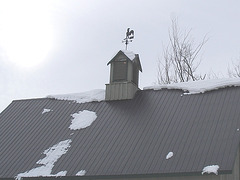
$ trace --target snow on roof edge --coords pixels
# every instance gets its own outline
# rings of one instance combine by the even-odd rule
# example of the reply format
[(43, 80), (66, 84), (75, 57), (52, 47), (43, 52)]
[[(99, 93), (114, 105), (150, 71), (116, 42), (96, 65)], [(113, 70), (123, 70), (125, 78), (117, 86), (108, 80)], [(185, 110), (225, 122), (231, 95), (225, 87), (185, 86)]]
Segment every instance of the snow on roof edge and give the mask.
[(50, 98), (60, 100), (67, 100), (74, 101), (78, 103), (94, 102), (98, 101), (96, 102), (104, 101), (105, 99), (105, 90), (101, 89), (95, 89), (90, 91), (79, 93), (68, 94), (56, 95), (48, 95), (47, 98)]
[(120, 50), (131, 60), (133, 60), (135, 57), (135, 53), (131, 51), (125, 50)]
[(147, 90), (152, 89), (152, 90), (171, 89), (177, 89), (182, 90), (187, 93), (183, 93), (185, 94), (194, 94), (203, 93), (209, 91), (216, 90), (222, 88), (228, 87), (235, 86), (235, 87), (240, 86), (240, 78), (225, 78), (221, 79), (216, 79), (204, 80), (185, 82), (169, 84), (159, 85), (144, 87), (143, 90)]
[(206, 173), (210, 174), (211, 173), (215, 173), (213, 174), (218, 175), (218, 173), (219, 165), (209, 165), (211, 166), (207, 166), (203, 168), (202, 173), (202, 174)]
[[(131, 51), (127, 50), (119, 50), (121, 51), (132, 61), (135, 57), (135, 53)], [(119, 52), (119, 51), (115, 53), (114, 54), (111, 59), (112, 60)]]
[[(159, 85), (144, 87), (143, 90), (147, 90), (152, 89), (152, 90), (171, 89), (175, 89), (182, 90), (186, 93), (183, 94), (196, 94), (203, 93), (207, 91), (217, 90), (218, 89), (227, 87), (236, 86), (234, 87), (240, 86), (240, 78), (224, 78), (222, 79), (217, 79), (203, 80), (187, 82), (178, 83), (162, 85)], [(60, 100), (67, 100), (74, 101), (78, 103), (95, 102), (100, 102), (105, 100), (105, 90), (101, 89), (97, 89), (95, 90), (79, 93), (70, 94), (54, 95), (50, 95), (46, 97)]]

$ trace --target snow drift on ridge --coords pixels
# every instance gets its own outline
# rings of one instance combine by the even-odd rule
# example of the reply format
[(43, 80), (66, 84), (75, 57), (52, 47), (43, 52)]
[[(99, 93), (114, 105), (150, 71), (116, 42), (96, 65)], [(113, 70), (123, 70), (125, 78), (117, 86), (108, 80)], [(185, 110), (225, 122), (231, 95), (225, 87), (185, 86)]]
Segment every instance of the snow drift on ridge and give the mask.
[(133, 60), (135, 57), (135, 53), (131, 51), (125, 50), (120, 50), (131, 60)]
[[(144, 87), (143, 90), (154, 89), (152, 90), (171, 89), (179, 89), (185, 91), (183, 92), (187, 92), (183, 94), (194, 94), (203, 93), (207, 91), (218, 90), (216, 89), (234, 86), (240, 86), (240, 78), (222, 78), (224, 79), (219, 79), (203, 80), (187, 82), (177, 83), (171, 84), (159, 85)], [(46, 97), (60, 100), (71, 100), (80, 103), (92, 102), (97, 101), (97, 102), (104, 101), (105, 99), (105, 90), (101, 89), (96, 89), (98, 90), (94, 90), (80, 93), (69, 94), (57, 95), (50, 95)]]
[(95, 101), (99, 102), (104, 100), (105, 98), (105, 90), (99, 89), (94, 90), (80, 93), (69, 94), (57, 95), (51, 95), (47, 96), (47, 98), (51, 98), (61, 100), (71, 100), (76, 102), (79, 103), (93, 102)]
[[(135, 57), (135, 53), (131, 51), (127, 50), (120, 50), (131, 60), (133, 60)], [(115, 53), (114, 54), (111, 59), (113, 59), (119, 52), (119, 51)]]
[(219, 79), (203, 80), (187, 82), (177, 83), (170, 84), (160, 85), (145, 87), (144, 90), (152, 89), (156, 90), (167, 89), (180, 89), (188, 93), (184, 93), (186, 94), (194, 94), (203, 93), (207, 91), (215, 90), (221, 88), (235, 86), (240, 86), (240, 78), (222, 78), (224, 79)]

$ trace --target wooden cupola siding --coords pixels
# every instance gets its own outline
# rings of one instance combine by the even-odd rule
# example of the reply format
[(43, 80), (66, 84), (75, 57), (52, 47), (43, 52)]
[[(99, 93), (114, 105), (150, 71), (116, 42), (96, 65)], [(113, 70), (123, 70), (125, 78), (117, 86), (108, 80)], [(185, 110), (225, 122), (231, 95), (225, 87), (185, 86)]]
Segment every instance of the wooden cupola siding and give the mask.
[[(114, 57), (111, 61), (109, 61), (108, 65), (110, 64), (111, 65), (110, 70), (110, 80), (109, 84), (106, 84), (106, 91), (105, 100), (115, 100), (132, 99), (137, 91), (139, 90), (138, 86), (139, 76), (139, 71), (143, 71), (142, 70), (139, 58), (140, 57), (136, 54), (130, 54), (131, 56), (131, 60), (123, 51), (119, 51)], [(127, 52), (130, 53), (132, 52)]]

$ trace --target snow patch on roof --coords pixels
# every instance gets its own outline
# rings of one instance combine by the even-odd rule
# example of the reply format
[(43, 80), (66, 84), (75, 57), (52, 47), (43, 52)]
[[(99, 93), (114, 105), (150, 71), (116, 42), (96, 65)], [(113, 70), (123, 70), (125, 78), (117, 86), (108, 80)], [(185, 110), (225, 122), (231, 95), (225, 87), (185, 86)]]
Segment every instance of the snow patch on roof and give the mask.
[(172, 156), (173, 158), (173, 152), (169, 152), (166, 157), (167, 160), (171, 158)]
[(163, 85), (159, 85), (146, 87), (142, 88), (145, 90), (151, 89), (155, 90), (168, 89), (180, 89), (188, 93), (183, 93), (185, 94), (194, 94), (203, 93), (207, 91), (218, 90), (216, 89), (222, 88), (234, 86), (240, 86), (240, 78), (222, 78), (224, 79), (219, 79), (203, 80), (187, 82), (177, 83)]
[(203, 168), (202, 173), (202, 174), (206, 173), (211, 174), (209, 173), (213, 173), (217, 175), (218, 175), (218, 171), (219, 167), (218, 165), (209, 165), (211, 166), (207, 166)]
[(71, 115), (73, 117), (72, 122), (72, 124), (68, 127), (72, 130), (77, 130), (81, 129), (86, 128), (92, 124), (96, 119), (97, 117), (96, 113), (91, 111), (85, 110), (81, 111), (77, 112), (79, 113), (75, 113)]
[(135, 53), (131, 51), (125, 50), (120, 50), (131, 60), (133, 60), (135, 57)]
[(47, 113), (54, 110), (49, 109), (43, 109), (42, 114)]
[(46, 155), (46, 157), (36, 162), (36, 164), (41, 164), (42, 166), (35, 168), (32, 169), (23, 173), (18, 174), (16, 177), (16, 179), (20, 180), (22, 176), (23, 177), (34, 177), (58, 176), (65, 176), (67, 172), (68, 171), (62, 171), (56, 174), (51, 174), (52, 170), (53, 166), (54, 168), (54, 163), (63, 155), (67, 152), (70, 146), (70, 144), (72, 141), (71, 139), (67, 139), (69, 140), (62, 141), (49, 148), (42, 153)]
[(78, 176), (83, 176), (87, 173), (86, 172), (85, 170), (81, 170), (75, 175)]
[(59, 95), (51, 95), (47, 96), (47, 98), (51, 98), (61, 100), (69, 100), (74, 101), (78, 103), (94, 102), (95, 101), (99, 102), (105, 100), (105, 90), (99, 89), (94, 90), (80, 93), (67, 94)]

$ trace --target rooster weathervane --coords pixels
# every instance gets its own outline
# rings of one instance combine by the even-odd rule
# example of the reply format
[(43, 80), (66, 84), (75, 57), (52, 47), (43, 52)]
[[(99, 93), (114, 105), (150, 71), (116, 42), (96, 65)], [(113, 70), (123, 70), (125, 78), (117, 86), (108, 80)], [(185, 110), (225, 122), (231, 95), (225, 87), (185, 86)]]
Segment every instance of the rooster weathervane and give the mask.
[(126, 51), (127, 49), (127, 47), (130, 42), (132, 42), (132, 41), (134, 37), (134, 31), (132, 30), (129, 29), (131, 28), (127, 28), (126, 36), (123, 40), (122, 42), (125, 43), (126, 47)]

